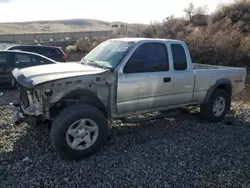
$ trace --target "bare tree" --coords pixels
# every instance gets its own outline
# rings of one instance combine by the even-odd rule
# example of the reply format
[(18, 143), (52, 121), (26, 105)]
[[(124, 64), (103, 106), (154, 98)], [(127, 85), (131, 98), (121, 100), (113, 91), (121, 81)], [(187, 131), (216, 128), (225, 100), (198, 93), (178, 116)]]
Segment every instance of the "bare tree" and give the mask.
[(184, 13), (186, 13), (186, 15), (190, 21), (191, 21), (193, 14), (194, 16), (195, 8), (193, 3), (189, 3), (189, 6), (188, 7), (184, 9)]
[(192, 22), (193, 17), (197, 15), (206, 15), (208, 12), (208, 7), (207, 5), (203, 6), (201, 6), (195, 7), (193, 3), (190, 3), (188, 7), (184, 9), (184, 13), (186, 13), (186, 15), (188, 19), (188, 20)]

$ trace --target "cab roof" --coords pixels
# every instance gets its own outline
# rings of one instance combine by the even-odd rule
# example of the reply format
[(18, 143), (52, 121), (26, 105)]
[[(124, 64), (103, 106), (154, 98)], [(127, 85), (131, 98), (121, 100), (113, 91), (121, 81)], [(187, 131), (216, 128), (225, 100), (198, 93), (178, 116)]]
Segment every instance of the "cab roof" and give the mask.
[(123, 41), (133, 42), (148, 41), (159, 41), (174, 42), (183, 42), (179, 40), (168, 39), (156, 38), (112, 38), (114, 39), (110, 39), (108, 40)]

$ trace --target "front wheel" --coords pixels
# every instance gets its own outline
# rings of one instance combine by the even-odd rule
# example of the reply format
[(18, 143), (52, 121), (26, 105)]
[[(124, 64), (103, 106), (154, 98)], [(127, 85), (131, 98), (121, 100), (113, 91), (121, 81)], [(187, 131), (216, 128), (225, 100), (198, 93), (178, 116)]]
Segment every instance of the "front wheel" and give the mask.
[(107, 138), (108, 132), (108, 125), (107, 121), (102, 112), (98, 109), (90, 105), (86, 104), (77, 104), (63, 110), (56, 118), (52, 124), (51, 131), (51, 137), (52, 143), (57, 152), (65, 159), (78, 160), (89, 156), (100, 149), (104, 144)]
[(204, 119), (211, 122), (218, 122), (224, 119), (230, 107), (231, 102), (229, 94), (224, 90), (220, 89), (216, 89), (212, 95), (211, 96), (209, 100), (206, 104), (202, 104), (200, 107), (200, 113), (203, 119)]

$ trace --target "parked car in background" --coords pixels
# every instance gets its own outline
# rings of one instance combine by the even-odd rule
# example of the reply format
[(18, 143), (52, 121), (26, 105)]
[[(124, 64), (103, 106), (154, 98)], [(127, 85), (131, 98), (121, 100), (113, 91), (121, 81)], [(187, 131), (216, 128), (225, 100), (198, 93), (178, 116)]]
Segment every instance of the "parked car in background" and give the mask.
[(54, 60), (54, 61), (61, 62), (65, 62), (67, 61), (67, 57), (65, 53), (62, 51), (61, 47), (54, 46), (36, 45), (16, 45), (8, 48), (5, 50), (18, 50), (22, 51), (33, 52), (39, 54), (40, 54)]
[(11, 86), (12, 81), (13, 77), (12, 74), (12, 70), (16, 68), (20, 69), (33, 66), (49, 64), (53, 64), (57, 63), (53, 60), (41, 55), (35, 53), (27, 52), (16, 51), (12, 51), (2, 50), (4, 51), (0, 51), (0, 87), (3, 88)]

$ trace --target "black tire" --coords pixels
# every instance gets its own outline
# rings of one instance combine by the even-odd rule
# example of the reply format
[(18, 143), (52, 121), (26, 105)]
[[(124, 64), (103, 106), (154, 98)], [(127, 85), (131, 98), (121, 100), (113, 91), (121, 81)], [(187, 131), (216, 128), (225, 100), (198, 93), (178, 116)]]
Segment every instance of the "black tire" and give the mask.
[[(102, 112), (98, 109), (90, 105), (86, 104), (76, 104), (66, 108), (59, 113), (53, 122), (51, 128), (50, 135), (52, 143), (55, 149), (60, 155), (63, 159), (72, 160), (79, 160), (89, 156), (98, 151), (104, 144), (107, 138), (108, 134), (108, 123)], [(99, 133), (97, 139), (93, 144), (93, 145), (88, 148), (84, 150), (75, 150), (70, 147), (67, 143), (66, 138), (66, 133), (69, 127), (76, 121), (81, 119), (86, 118), (90, 119), (96, 123), (99, 129)]]
[[(206, 104), (202, 104), (200, 107), (200, 114), (203, 119), (210, 122), (218, 122), (223, 120), (227, 114), (230, 109), (231, 101), (229, 94), (224, 90), (220, 89), (216, 89), (212, 95), (211, 96), (209, 100)], [(219, 116), (215, 116), (214, 112), (213, 111), (213, 105), (216, 99), (220, 97), (223, 97), (225, 100), (225, 107), (223, 113)]]

